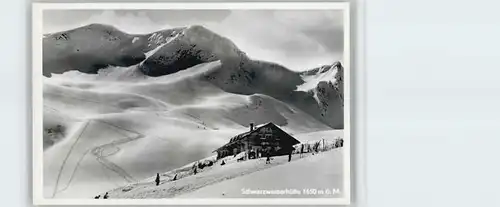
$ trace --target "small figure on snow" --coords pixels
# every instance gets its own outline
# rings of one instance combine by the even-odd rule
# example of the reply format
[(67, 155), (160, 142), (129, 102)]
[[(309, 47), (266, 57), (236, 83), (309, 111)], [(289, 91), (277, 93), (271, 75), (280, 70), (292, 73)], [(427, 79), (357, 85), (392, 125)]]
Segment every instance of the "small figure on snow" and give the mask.
[(274, 152), (275, 152), (273, 148), (269, 147), (267, 150), (266, 155), (266, 164), (270, 164), (270, 162), (272, 159), (271, 157)]
[(160, 176), (158, 172), (155, 180), (156, 184), (157, 187), (160, 183)]
[(103, 199), (108, 199), (109, 195), (108, 197), (108, 193), (107, 191), (103, 197)]
[(270, 156), (271, 154), (269, 149), (266, 154), (266, 164), (270, 164)]
[(177, 180), (177, 175), (176, 173), (173, 179), (173, 181)]
[(225, 165), (225, 161), (223, 160), (222, 159), (221, 166)]
[(194, 175), (198, 174), (197, 173), (197, 168), (194, 168)]
[(98, 199), (99, 199), (101, 195), (98, 195), (93, 198)]
[(292, 155), (292, 151), (290, 151), (288, 155), (288, 162), (292, 161), (291, 160)]
[(304, 146), (305, 145), (301, 144), (300, 155), (301, 158), (303, 155), (304, 150)]

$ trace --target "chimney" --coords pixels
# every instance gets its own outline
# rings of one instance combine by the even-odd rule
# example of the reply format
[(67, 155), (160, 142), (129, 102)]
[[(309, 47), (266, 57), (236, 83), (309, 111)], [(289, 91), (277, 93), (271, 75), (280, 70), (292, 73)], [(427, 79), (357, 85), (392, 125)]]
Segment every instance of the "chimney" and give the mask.
[(250, 131), (253, 131), (254, 129), (254, 123), (250, 123)]

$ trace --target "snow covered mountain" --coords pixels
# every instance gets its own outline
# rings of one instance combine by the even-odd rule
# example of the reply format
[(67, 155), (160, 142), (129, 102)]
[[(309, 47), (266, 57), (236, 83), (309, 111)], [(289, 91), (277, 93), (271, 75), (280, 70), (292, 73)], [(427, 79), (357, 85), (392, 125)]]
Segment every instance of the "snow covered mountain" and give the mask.
[[(148, 34), (128, 34), (108, 25), (93, 24), (71, 30), (45, 35), (43, 39), (43, 54), (44, 152), (44, 186), (47, 197), (84, 197), (146, 178), (158, 172), (164, 172), (212, 155), (214, 149), (227, 142), (229, 138), (248, 129), (249, 123), (261, 124), (273, 122), (291, 134), (306, 133), (336, 129), (343, 129), (342, 66), (339, 62), (304, 72), (295, 72), (275, 63), (251, 59), (231, 41), (201, 26), (183, 27), (163, 30)], [(89, 192), (81, 192), (82, 186)]]
[(43, 75), (50, 77), (52, 73), (61, 73), (72, 70), (77, 70), (86, 73), (97, 73), (97, 71), (109, 65), (120, 66), (129, 66), (139, 63), (145, 59), (145, 55), (143, 52), (143, 44), (134, 40), (136, 36), (124, 33), (111, 26), (98, 24), (92, 24), (86, 26), (67, 31), (50, 34), (45, 35), (43, 39)]
[(341, 63), (337, 61), (331, 65), (326, 65), (309, 70), (304, 71), (299, 73), (302, 77), (302, 78), (305, 82), (305, 83), (299, 86), (297, 90), (307, 91), (316, 87), (319, 83), (320, 82), (324, 81), (329, 82), (333, 82), (337, 81), (336, 75), (339, 74), (338, 71), (342, 70), (343, 67), (342, 67)]
[[(139, 68), (145, 74), (151, 76), (158, 76), (167, 75), (193, 66), (202, 63), (218, 60), (223, 60), (229, 58), (239, 58), (240, 52), (237, 48), (231, 41), (216, 34), (201, 26), (190, 26), (185, 28), (184, 28), (179, 32), (173, 31), (165, 42), (162, 42), (159, 49), (152, 56), (147, 58), (141, 65)], [(151, 37), (162, 39), (162, 34), (153, 33)]]
[[(296, 73), (278, 64), (250, 59), (232, 42), (226, 38), (220, 36), (201, 26), (193, 26), (163, 30), (154, 33), (143, 35), (135, 35), (127, 34), (107, 25), (93, 24), (72, 30), (48, 35), (44, 39), (44, 75), (49, 76), (53, 73), (61, 73), (71, 70), (76, 70), (86, 73), (96, 73), (100, 69), (110, 66), (130, 66), (137, 65), (137, 69), (144, 75), (156, 77), (171, 74), (194, 66), (198, 64), (219, 60), (222, 64), (215, 69), (204, 74), (200, 79), (210, 82), (227, 92), (248, 95), (259, 93), (267, 95), (297, 107), (333, 128), (343, 128), (342, 106), (337, 103), (333, 103), (334, 107), (330, 107), (331, 102), (342, 102), (334, 99), (339, 92), (331, 90), (328, 83), (334, 82), (338, 69), (343, 67), (339, 62), (304, 72)], [(324, 99), (319, 99), (319, 94)]]
[(326, 65), (306, 71), (300, 73), (305, 83), (298, 86), (298, 90), (306, 91), (310, 94), (312, 94), (321, 110), (321, 119), (327, 122), (330, 120), (335, 120), (334, 122), (343, 122), (343, 116), (338, 116), (338, 114), (343, 114), (341, 110), (343, 110), (343, 75), (344, 71), (342, 64), (338, 61), (330, 65)]
[[(44, 35), (43, 43), (44, 57), (44, 75), (50, 77), (52, 73), (61, 73), (72, 70), (76, 70), (86, 73), (94, 73), (108, 66), (130, 66), (140, 63), (139, 69), (145, 74), (151, 76), (158, 76), (170, 74), (204, 62), (208, 62), (230, 56), (237, 57), (240, 52), (231, 41), (216, 34), (201, 26), (193, 26), (168, 29), (148, 34), (140, 35), (128, 34), (121, 31), (112, 26), (99, 24), (93, 24), (67, 31)], [(155, 50), (153, 54), (146, 58), (145, 53)]]

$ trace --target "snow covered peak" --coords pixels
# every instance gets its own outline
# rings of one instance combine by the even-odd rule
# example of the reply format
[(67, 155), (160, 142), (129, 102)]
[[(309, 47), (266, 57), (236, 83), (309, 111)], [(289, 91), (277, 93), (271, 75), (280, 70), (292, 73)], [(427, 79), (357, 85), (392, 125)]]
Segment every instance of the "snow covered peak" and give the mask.
[(126, 67), (138, 64), (145, 74), (155, 76), (170, 74), (193, 66), (197, 64), (245, 56), (232, 41), (217, 34), (202, 26), (196, 25), (166, 29), (147, 34), (129, 34), (121, 31), (113, 26), (101, 24), (89, 24), (75, 29), (44, 35), (43, 42), (44, 51), (48, 51), (44, 57), (44, 75), (50, 77), (52, 73), (59, 74), (73, 70), (78, 70), (85, 73), (96, 73), (101, 69), (111, 66), (119, 66)]
[[(45, 35), (43, 39), (43, 48), (44, 52), (43, 59), (43, 75), (49, 77), (53, 74), (60, 74), (67, 71), (76, 70), (86, 73), (97, 73), (97, 71), (108, 66), (129, 66), (140, 62), (146, 58), (141, 49), (141, 45), (137, 39), (134, 41), (136, 36), (125, 33), (110, 25), (96, 24), (90, 24), (88, 25), (65, 31)], [(132, 44), (133, 40), (136, 44)]]
[(202, 26), (198, 25), (193, 25), (186, 28), (183, 32), (183, 39), (188, 42), (195, 45), (199, 48), (205, 50), (211, 50), (218, 58), (231, 57), (237, 57), (240, 53), (240, 51), (236, 45), (230, 40), (217, 34), (214, 32)]
[(111, 42), (118, 42), (122, 40), (122, 39), (126, 39), (130, 37), (130, 35), (126, 33), (122, 32), (116, 28), (110, 25), (98, 24), (91, 24), (83, 26), (73, 29), (44, 35), (44, 41), (54, 41), (59, 44), (64, 41), (64, 42), (75, 41), (81, 42), (83, 40), (90, 40), (87, 42), (87, 46), (90, 47), (94, 46), (91, 40), (103, 40)]
[(338, 72), (338, 71), (342, 70), (342, 66), (340, 62), (338, 61), (337, 61), (330, 65), (325, 65), (309, 70), (299, 73), (304, 81), (305, 82), (301, 85), (297, 86), (297, 91), (308, 91), (313, 89), (316, 88), (319, 83), (323, 81), (328, 82), (335, 83), (337, 80), (336, 76)]
[(309, 70), (304, 71), (299, 73), (300, 75), (305, 76), (317, 75), (318, 74), (329, 72), (329, 71), (337, 69), (338, 67), (342, 67), (341, 63), (339, 61), (335, 61), (334, 63), (329, 65), (325, 65)]
[(158, 48), (152, 55), (147, 55), (148, 57), (139, 67), (142, 72), (149, 76), (159, 76), (171, 74), (188, 68), (197, 64), (219, 60), (223, 62), (226, 60), (240, 58), (244, 55), (233, 42), (226, 38), (221, 36), (202, 26), (196, 25), (186, 27), (176, 28), (166, 31), (149, 34), (148, 49)]
[(167, 29), (151, 33), (147, 35), (146, 34), (147, 40), (147, 46), (148, 50), (154, 49), (159, 46), (161, 45), (169, 42), (182, 34), (185, 29), (185, 27), (181, 27), (177, 28)]
[(176, 38), (180, 41), (187, 44), (193, 45), (200, 49), (213, 51), (217, 56), (226, 56), (237, 55), (239, 51), (237, 47), (233, 42), (228, 39), (223, 37), (200, 25), (191, 25), (191, 26), (168, 29), (163, 30), (151, 33), (147, 35), (148, 41), (148, 47), (155, 47), (171, 41)]

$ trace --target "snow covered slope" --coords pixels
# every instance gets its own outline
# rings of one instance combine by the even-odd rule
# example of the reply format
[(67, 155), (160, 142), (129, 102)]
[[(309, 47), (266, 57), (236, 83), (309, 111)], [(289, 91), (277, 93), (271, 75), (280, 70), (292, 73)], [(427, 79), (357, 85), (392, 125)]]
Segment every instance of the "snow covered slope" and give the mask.
[[(273, 158), (270, 164), (265, 164), (265, 158), (236, 162), (237, 157), (229, 157), (224, 159), (226, 164), (222, 166), (220, 160), (209, 166), (198, 170), (197, 175), (193, 174), (191, 164), (179, 169), (161, 174), (159, 187), (154, 184), (154, 177), (108, 191), (110, 198), (132, 198), (136, 199), (157, 198), (220, 198), (265, 197), (270, 195), (243, 195), (241, 189), (248, 188), (256, 190), (295, 189), (301, 191), (308, 188), (337, 190), (342, 193), (343, 185), (343, 151), (341, 147), (317, 154), (307, 153), (302, 155), (294, 154), (290, 163), (287, 156), (278, 156)], [(276, 195), (286, 197), (340, 197), (341, 193), (318, 195)]]
[(48, 135), (44, 157), (44, 181), (46, 196), (58, 198), (75, 197), (91, 197), (97, 193), (140, 180), (159, 172), (163, 172), (212, 155), (213, 150), (226, 142), (233, 136), (247, 130), (248, 122), (252, 121), (257, 124), (271, 121), (284, 127), (289, 133), (300, 133), (331, 129), (297, 108), (265, 95), (257, 94), (251, 96), (228, 93), (205, 81), (200, 80), (201, 76), (217, 67), (220, 63), (216, 61), (196, 66), (178, 73), (161, 77), (133, 76), (119, 77), (130, 72), (126, 68), (105, 70), (96, 74), (85, 74), (74, 71), (44, 79), (44, 107), (46, 112), (44, 118), (44, 129), (48, 130), (58, 124), (63, 126), (66, 135), (54, 140)]
[[(314, 155), (309, 155), (305, 158), (286, 163), (286, 156), (278, 158), (272, 162), (277, 162), (281, 159), (285, 160), (285, 164), (280, 165), (250, 174), (225, 181), (196, 190), (179, 196), (179, 198), (268, 198), (272, 197), (287, 198), (315, 198), (322, 197), (327, 198), (342, 197), (343, 187), (343, 150), (340, 148)], [(309, 189), (322, 190), (324, 194), (312, 193), (306, 194), (303, 189)], [(289, 192), (283, 194), (279, 191), (289, 189)], [(330, 194), (325, 193), (325, 189), (329, 189)]]

